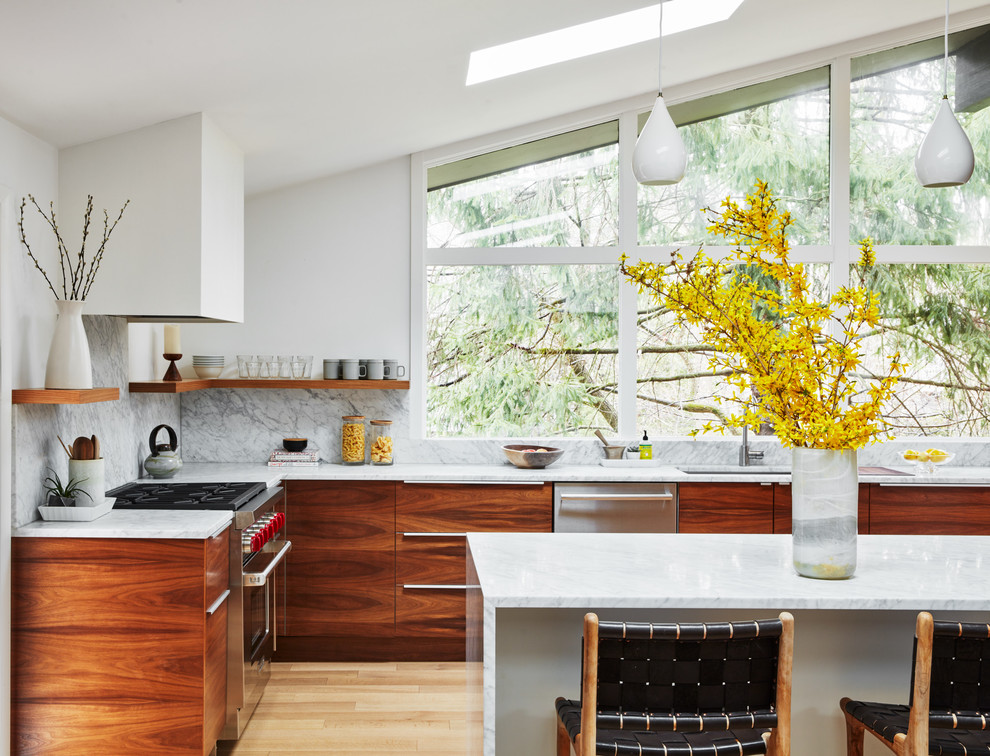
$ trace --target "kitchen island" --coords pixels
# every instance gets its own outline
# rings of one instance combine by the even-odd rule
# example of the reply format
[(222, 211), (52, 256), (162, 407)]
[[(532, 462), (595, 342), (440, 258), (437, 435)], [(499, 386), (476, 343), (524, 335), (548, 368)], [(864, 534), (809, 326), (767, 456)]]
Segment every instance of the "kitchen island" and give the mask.
[[(908, 701), (914, 619), (918, 611), (931, 610), (937, 617), (986, 622), (990, 611), (990, 536), (860, 536), (858, 570), (850, 580), (826, 581), (798, 577), (791, 566), (791, 537), (779, 535), (599, 534), (526, 534), (482, 533), (468, 535), (468, 582), (480, 586), (468, 595), (468, 654), (473, 704), (483, 710), (482, 725), (470, 731), (469, 754), (554, 753), (554, 697), (580, 697), (581, 617), (594, 610), (604, 619), (699, 621), (765, 618), (787, 609), (795, 615), (795, 641), (792, 752), (810, 756), (845, 753), (844, 724), (837, 704), (842, 694), (866, 700)], [(886, 751), (867, 741), (867, 755)]]

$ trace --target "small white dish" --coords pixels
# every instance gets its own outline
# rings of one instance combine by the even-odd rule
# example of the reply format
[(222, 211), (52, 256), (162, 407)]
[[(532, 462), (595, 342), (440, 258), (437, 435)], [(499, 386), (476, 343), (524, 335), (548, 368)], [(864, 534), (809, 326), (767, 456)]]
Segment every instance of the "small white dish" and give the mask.
[(607, 459), (599, 459), (599, 465), (607, 467), (657, 467), (661, 466), (662, 461), (657, 459), (651, 459), (643, 460), (636, 458), (628, 458), (626, 459), (611, 460)]
[(205, 379), (219, 378), (223, 368), (218, 366), (212, 367), (197, 365), (193, 367), (198, 377)]
[(91, 507), (56, 507), (43, 505), (38, 507), (43, 520), (48, 521), (92, 521), (107, 514), (113, 507), (116, 499), (107, 497), (102, 504)]

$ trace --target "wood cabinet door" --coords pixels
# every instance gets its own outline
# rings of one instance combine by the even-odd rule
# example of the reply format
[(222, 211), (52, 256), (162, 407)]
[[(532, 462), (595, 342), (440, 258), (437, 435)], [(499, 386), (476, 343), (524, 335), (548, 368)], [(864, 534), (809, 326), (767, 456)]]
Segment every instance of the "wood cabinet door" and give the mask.
[(698, 483), (678, 483), (678, 532), (687, 533), (773, 533), (773, 486), (759, 483)]
[(495, 531), (518, 532), (552, 532), (553, 484), (436, 484), (400, 483), (396, 491), (396, 532), (478, 532)]
[[(792, 530), (792, 501), (791, 494), (792, 488), (790, 484), (773, 484), (774, 496), (773, 533), (790, 534)], [(859, 488), (858, 513), (858, 534), (868, 534), (870, 525), (870, 484), (860, 483)]]
[(395, 588), (394, 534), (395, 530), (395, 483), (384, 482), (286, 481), (286, 532), (294, 547), (286, 559), (287, 600), (285, 633), (290, 636), (391, 636), (394, 632)]
[(890, 486), (873, 484), (870, 493), (870, 534), (922, 535), (990, 535), (990, 488), (943, 486)]

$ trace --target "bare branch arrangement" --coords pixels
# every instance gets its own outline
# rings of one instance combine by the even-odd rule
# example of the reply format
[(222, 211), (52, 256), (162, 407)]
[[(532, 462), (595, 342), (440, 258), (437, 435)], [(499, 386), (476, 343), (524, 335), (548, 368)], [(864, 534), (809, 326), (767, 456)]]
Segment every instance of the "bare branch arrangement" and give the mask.
[[(102, 261), (107, 243), (130, 202), (128, 198), (111, 226), (107, 212), (104, 208), (104, 228), (102, 241), (97, 251), (87, 265), (85, 253), (93, 207), (93, 196), (88, 194), (82, 236), (82, 241), (78, 254), (74, 256), (68, 250), (61, 236), (57, 223), (54, 202), (50, 203), (49, 215), (41, 208), (33, 196), (29, 194), (26, 199), (22, 198), (18, 223), (20, 240), (26, 249), (28, 255), (42, 275), (56, 299), (73, 300), (86, 300)], [(36, 258), (27, 241), (24, 228), (25, 207), (29, 199), (54, 232), (58, 247), (62, 281), (62, 296), (60, 297), (49, 277)]]

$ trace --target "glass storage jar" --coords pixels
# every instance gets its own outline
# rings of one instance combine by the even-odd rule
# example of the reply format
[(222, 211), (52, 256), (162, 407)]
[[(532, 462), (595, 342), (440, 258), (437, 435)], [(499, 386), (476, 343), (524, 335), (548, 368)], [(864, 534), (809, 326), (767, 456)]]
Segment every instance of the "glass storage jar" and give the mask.
[(346, 465), (363, 465), (365, 461), (365, 437), (364, 416), (342, 416), (341, 452), (342, 463)]
[(370, 425), (371, 438), (370, 457), (372, 465), (393, 465), (393, 457), (392, 420), (371, 420)]

